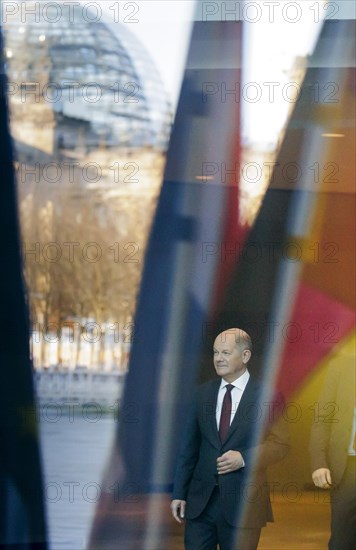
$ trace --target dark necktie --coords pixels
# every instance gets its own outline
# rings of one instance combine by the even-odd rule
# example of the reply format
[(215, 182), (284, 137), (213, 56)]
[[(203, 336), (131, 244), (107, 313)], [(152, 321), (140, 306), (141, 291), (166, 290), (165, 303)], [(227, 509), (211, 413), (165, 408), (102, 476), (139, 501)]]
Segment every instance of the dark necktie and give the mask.
[(222, 443), (226, 440), (227, 434), (229, 430), (231, 417), (232, 403), (231, 392), (234, 386), (229, 383), (226, 387), (226, 392), (223, 401), (221, 412), (219, 427), (219, 431), (220, 439)]

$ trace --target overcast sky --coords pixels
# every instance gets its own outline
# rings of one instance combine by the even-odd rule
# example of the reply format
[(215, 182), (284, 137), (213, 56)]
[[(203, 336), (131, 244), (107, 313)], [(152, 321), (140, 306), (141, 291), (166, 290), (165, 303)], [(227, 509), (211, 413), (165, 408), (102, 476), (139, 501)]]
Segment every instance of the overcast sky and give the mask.
[[(310, 55), (320, 32), (324, 18), (355, 17), (355, 3), (350, 0), (338, 0), (332, 3), (321, 0), (301, 0), (289, 3), (288, 11), (285, 10), (285, 2), (278, 3), (271, 22), (271, 13), (266, 2), (260, 2), (246, 0), (245, 4), (241, 3), (239, 7), (245, 15), (244, 19), (244, 83), (257, 83), (263, 93), (258, 103), (242, 101), (243, 133), (247, 142), (259, 142), (267, 144), (273, 148), (286, 118), (290, 103), (284, 99), (282, 92), (289, 83), (289, 71), (294, 62), (296, 56)], [(223, 5), (230, 10), (237, 6), (238, 2), (205, 2), (201, 0), (100, 0), (100, 3), (81, 0), (83, 4), (98, 4), (108, 21), (112, 23), (118, 20), (137, 37), (150, 53), (159, 71), (174, 108), (177, 101), (194, 19), (200, 18), (207, 5), (210, 11), (215, 7), (216, 13), (208, 16), (209, 20), (221, 20), (226, 16), (217, 8)], [(275, 99), (271, 104), (264, 82), (272, 81), (280, 83)], [(250, 24), (247, 19), (257, 17), (256, 4), (261, 11), (263, 18), (256, 23)]]
[[(118, 1), (110, 0), (100, 0), (99, 4), (108, 21), (112, 23), (118, 20), (130, 31), (134, 34), (147, 49), (151, 55), (160, 73), (167, 91), (174, 106), (178, 98), (189, 42), (196, 4), (195, 0), (139, 0), (134, 2), (122, 0)], [(80, 0), (84, 4), (91, 4), (86, 0)]]

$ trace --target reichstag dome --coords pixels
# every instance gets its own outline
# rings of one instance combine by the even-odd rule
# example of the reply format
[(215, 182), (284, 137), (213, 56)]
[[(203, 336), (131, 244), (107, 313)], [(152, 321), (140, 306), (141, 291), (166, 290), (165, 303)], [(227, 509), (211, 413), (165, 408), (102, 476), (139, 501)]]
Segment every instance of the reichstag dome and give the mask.
[[(15, 131), (17, 141), (48, 151), (48, 140), (54, 140), (49, 150), (53, 152), (60, 150), (69, 151), (81, 146), (88, 152), (99, 147), (146, 147), (164, 151), (167, 145), (171, 121), (171, 107), (159, 74), (153, 62), (144, 48), (124, 24), (95, 21), (82, 17), (82, 6), (73, 3), (71, 16), (66, 17), (63, 9), (59, 19), (57, 10), (61, 3), (46, 3), (45, 11), (31, 15), (30, 11), (45, 5), (40, 2), (26, 2), (26, 18), (20, 11), (9, 19), (5, 27), (5, 39), (8, 68), (9, 89), (13, 124), (21, 123), (21, 127)], [(42, 125), (42, 135), (40, 127), (33, 133), (34, 125)], [(30, 143), (35, 133), (38, 139), (36, 143)], [(51, 127), (51, 137), (47, 131)]]

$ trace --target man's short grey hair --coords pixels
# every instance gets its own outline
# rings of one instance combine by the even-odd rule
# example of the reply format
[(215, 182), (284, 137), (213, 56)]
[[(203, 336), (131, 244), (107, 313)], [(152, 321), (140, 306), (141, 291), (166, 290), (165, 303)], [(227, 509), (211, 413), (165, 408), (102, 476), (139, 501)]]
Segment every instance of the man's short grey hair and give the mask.
[(242, 345), (240, 346), (248, 350), (252, 353), (253, 346), (252, 344), (252, 340), (248, 333), (247, 333), (243, 331), (240, 335), (237, 336), (237, 341), (238, 345)]
[(250, 335), (242, 329), (236, 328), (231, 328), (226, 330), (225, 330), (218, 335), (224, 341), (227, 335), (234, 335), (235, 343), (237, 348), (242, 349), (248, 349), (252, 354), (252, 341)]

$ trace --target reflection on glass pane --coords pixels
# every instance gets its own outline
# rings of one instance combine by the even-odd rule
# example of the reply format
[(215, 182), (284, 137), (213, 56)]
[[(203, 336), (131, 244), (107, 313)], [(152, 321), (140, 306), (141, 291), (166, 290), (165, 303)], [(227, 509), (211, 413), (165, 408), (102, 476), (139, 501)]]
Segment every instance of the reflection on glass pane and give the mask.
[[(92, 347), (91, 353), (82, 355), (80, 334), (89, 318), (102, 325), (113, 319), (124, 325), (133, 315), (147, 233), (160, 183), (172, 116), (170, 104), (159, 75), (151, 59), (131, 33), (125, 28), (115, 34), (102, 21), (95, 23), (84, 20), (78, 6), (74, 6), (75, 27), (62, 17), (55, 25), (50, 23), (50, 13), (36, 21), (29, 17), (21, 23), (21, 11), (7, 23), (5, 29), (10, 87), (11, 127), (16, 147), (21, 218), (25, 249), (37, 243), (39, 256), (26, 255), (26, 275), (30, 293), (33, 320), (42, 335), (40, 345), (32, 346), (36, 368), (59, 368), (74, 369), (80, 364), (88, 368), (125, 371), (127, 362), (121, 337), (106, 350)], [(76, 323), (79, 332), (72, 343), (72, 352), (64, 354), (62, 336), (59, 345), (49, 345), (44, 337), (49, 323), (54, 323), (61, 335), (65, 323)], [(139, 252), (127, 262), (123, 237), (137, 246)], [(100, 261), (87, 254), (88, 243), (95, 243), (101, 255)], [(58, 258), (50, 254), (58, 250)], [(127, 218), (119, 215), (127, 211)], [(68, 246), (62, 243), (76, 243)]]

